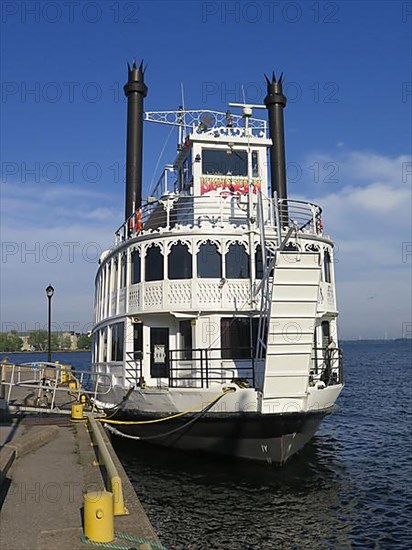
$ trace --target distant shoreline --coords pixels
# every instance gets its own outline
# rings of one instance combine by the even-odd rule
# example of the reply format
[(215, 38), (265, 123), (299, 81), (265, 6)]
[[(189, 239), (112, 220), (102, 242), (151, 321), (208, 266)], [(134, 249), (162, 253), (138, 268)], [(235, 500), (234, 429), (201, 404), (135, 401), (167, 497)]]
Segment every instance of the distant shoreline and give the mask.
[[(48, 352), (47, 350), (43, 351), (30, 351), (24, 350), (26, 351), (20, 351), (0, 352), (2, 354), (9, 354), (7, 355), (16, 354), (47, 354)], [(54, 354), (75, 353), (80, 353), (91, 352), (91, 349), (88, 349), (84, 350), (52, 350), (51, 353)]]

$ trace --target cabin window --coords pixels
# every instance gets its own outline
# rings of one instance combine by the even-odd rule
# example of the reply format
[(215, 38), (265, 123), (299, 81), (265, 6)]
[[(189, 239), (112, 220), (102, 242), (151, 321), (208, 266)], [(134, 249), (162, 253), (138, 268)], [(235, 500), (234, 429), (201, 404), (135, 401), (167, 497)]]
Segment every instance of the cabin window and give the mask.
[(184, 320), (179, 322), (180, 343), (181, 357), (182, 360), (192, 360), (192, 325), (190, 320)]
[(111, 288), (112, 290), (116, 290), (117, 288), (117, 278), (118, 268), (118, 264), (117, 260), (115, 260), (112, 265), (111, 276)]
[(121, 288), (126, 286), (126, 282), (127, 274), (126, 276), (127, 270), (127, 258), (125, 254), (124, 253), (121, 257), (120, 266), (120, 286)]
[(131, 283), (133, 284), (140, 283), (141, 281), (141, 262), (140, 253), (138, 250), (134, 250), (132, 253), (131, 257), (132, 261), (132, 279)]
[(197, 257), (197, 276), (200, 278), (222, 278), (222, 258), (217, 246), (217, 245), (208, 241), (208, 242), (201, 244)]
[(256, 349), (258, 326), (259, 318), (235, 318), (221, 318), (221, 355), (223, 359), (250, 359), (255, 353)]
[(252, 177), (258, 177), (259, 175), (258, 155), (258, 151), (252, 151)]
[(107, 362), (107, 327), (105, 327), (101, 332), (101, 339), (100, 337), (101, 348), (100, 357), (103, 362)]
[(188, 279), (192, 278), (192, 256), (188, 249), (187, 245), (181, 243), (177, 243), (172, 246), (170, 252), (168, 256), (168, 278), (172, 280), (179, 279)]
[(247, 176), (247, 153), (243, 150), (232, 150), (228, 147), (227, 149), (202, 149), (202, 173), (206, 175), (243, 176)]
[(99, 351), (100, 346), (99, 343), (99, 337), (100, 331), (95, 331), (97, 332), (93, 333), (92, 339), (93, 359), (94, 362), (100, 362)]
[(255, 256), (255, 278), (258, 279), (262, 279), (263, 277), (263, 263), (262, 250), (261, 245), (258, 245), (256, 249)]
[(159, 247), (155, 246), (151, 246), (146, 252), (145, 265), (145, 281), (153, 281), (162, 280), (164, 276), (163, 255)]
[(242, 279), (249, 278), (249, 257), (245, 250), (243, 245), (238, 243), (234, 243), (229, 246), (229, 249), (225, 256), (226, 274), (226, 278)]
[(323, 261), (324, 267), (324, 281), (327, 283), (331, 283), (331, 259), (330, 254), (328, 250), (325, 250), (324, 255), (324, 263)]
[(143, 349), (143, 323), (139, 322), (133, 324), (133, 342), (134, 358), (136, 359), (138, 355), (142, 353)]
[(116, 323), (111, 326), (111, 361), (123, 361), (123, 355), (124, 333), (124, 322), (120, 323)]

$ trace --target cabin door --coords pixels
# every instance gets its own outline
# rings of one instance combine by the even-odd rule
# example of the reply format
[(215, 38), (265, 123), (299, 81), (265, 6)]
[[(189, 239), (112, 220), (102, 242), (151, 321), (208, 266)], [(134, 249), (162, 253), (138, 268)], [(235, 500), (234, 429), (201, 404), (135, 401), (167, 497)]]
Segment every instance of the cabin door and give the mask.
[(321, 323), (322, 335), (322, 348), (326, 349), (328, 346), (330, 342), (330, 325), (329, 321), (324, 321)]
[(169, 377), (169, 362), (168, 358), (169, 352), (169, 328), (151, 327), (150, 331), (151, 351), (151, 355), (150, 374), (152, 378), (165, 378)]

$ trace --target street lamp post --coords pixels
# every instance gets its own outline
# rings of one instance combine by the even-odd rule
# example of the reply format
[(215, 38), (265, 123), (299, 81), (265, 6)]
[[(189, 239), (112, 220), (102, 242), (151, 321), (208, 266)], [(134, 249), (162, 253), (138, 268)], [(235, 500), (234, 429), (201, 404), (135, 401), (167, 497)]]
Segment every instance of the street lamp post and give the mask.
[(54, 289), (50, 283), (46, 289), (46, 295), (48, 299), (48, 362), (51, 362), (51, 300), (53, 296), (54, 292)]

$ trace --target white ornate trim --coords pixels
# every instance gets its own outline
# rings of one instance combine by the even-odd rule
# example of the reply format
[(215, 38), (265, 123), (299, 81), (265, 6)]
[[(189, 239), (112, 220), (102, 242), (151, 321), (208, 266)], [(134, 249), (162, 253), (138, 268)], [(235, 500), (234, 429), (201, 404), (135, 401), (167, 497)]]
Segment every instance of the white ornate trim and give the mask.
[(210, 238), (205, 238), (194, 243), (194, 253), (198, 255), (201, 245), (209, 243), (216, 245), (219, 253), (222, 255), (222, 245), (221, 241), (216, 239)]
[(159, 247), (163, 256), (164, 254), (164, 242), (163, 242), (159, 240), (152, 240), (154, 241), (149, 241), (143, 244), (143, 256), (145, 257), (147, 254), (148, 249), (152, 247), (153, 246)]
[(225, 240), (223, 248), (224, 252), (226, 255), (229, 251), (230, 246), (236, 244), (243, 245), (244, 249), (245, 247), (245, 251), (248, 255), (249, 250), (248, 249), (249, 244), (248, 243), (248, 242), (238, 238), (235, 238), (231, 239)]
[(192, 254), (192, 250), (193, 246), (191, 241), (189, 239), (179, 238), (178, 239), (170, 240), (166, 242), (166, 255), (168, 255), (171, 251), (172, 247), (178, 244), (181, 244), (187, 247), (190, 254)]

